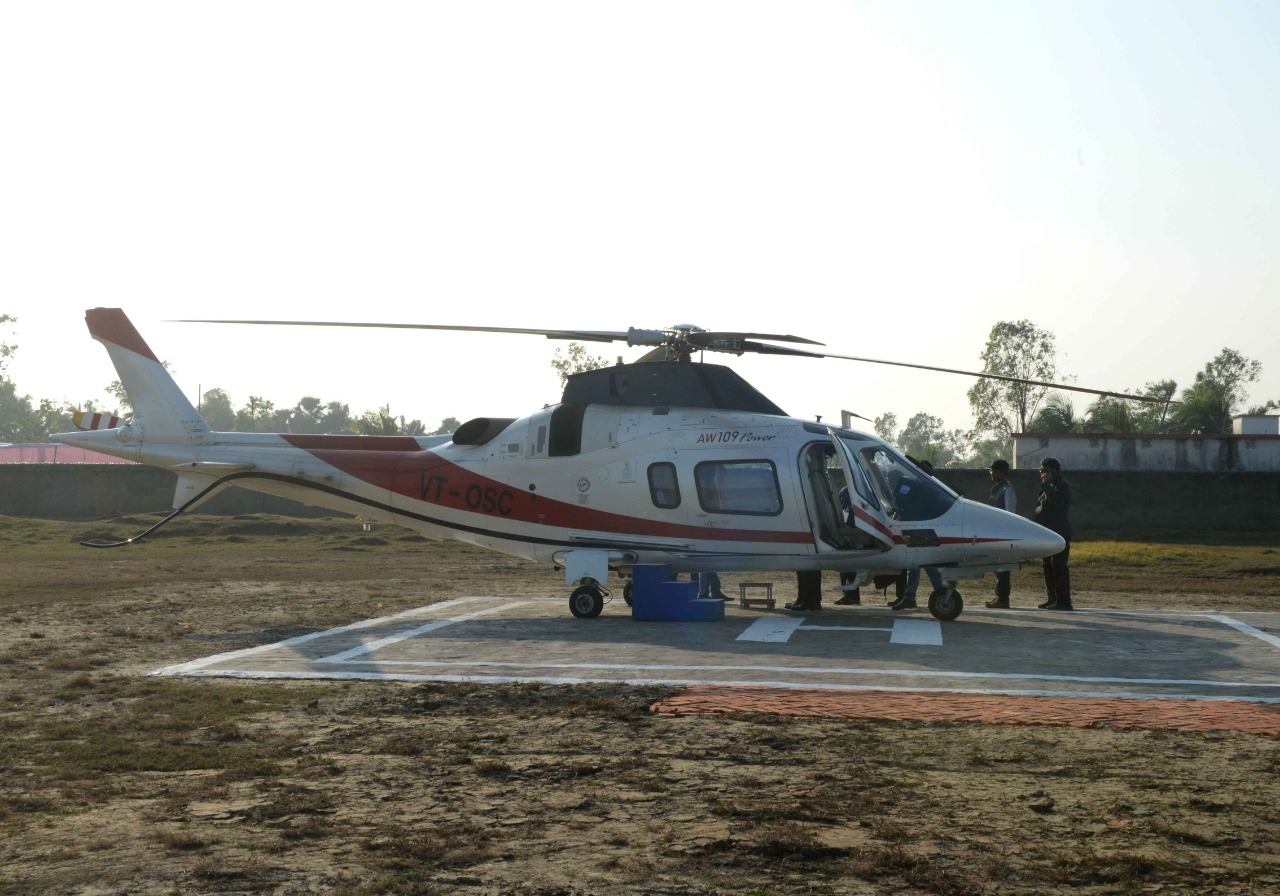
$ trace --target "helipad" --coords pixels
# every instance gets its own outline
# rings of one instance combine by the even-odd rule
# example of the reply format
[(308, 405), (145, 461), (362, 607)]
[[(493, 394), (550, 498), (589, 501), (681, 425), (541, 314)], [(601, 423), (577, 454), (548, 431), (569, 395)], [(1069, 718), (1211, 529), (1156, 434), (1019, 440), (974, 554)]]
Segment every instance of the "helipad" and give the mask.
[(563, 599), (471, 596), (428, 605), (410, 611), (157, 670), (153, 675), (261, 678), (560, 683), (611, 682), (643, 684), (756, 686), (781, 689), (896, 690), (942, 693), (1230, 700), (1280, 704), (1280, 613), (1077, 610), (1073, 613), (969, 609), (955, 622), (939, 623), (922, 610), (895, 613), (882, 606), (838, 607), (807, 615), (727, 606), (724, 620), (713, 622), (636, 622), (622, 601), (614, 601), (593, 621), (572, 618)]

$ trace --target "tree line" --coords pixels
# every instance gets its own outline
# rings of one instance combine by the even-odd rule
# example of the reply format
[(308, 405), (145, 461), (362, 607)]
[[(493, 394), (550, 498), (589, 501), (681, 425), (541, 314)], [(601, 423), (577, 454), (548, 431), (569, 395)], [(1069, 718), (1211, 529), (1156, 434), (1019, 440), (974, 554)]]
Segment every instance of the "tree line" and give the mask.
[[(1241, 414), (1265, 414), (1280, 407), (1280, 401), (1272, 400), (1248, 405), (1248, 388), (1262, 377), (1262, 364), (1230, 348), (1222, 348), (1180, 393), (1175, 379), (1150, 380), (1141, 387), (1124, 390), (1125, 394), (1157, 400), (1144, 403), (1120, 397), (1100, 396), (1081, 411), (1069, 392), (1023, 382), (980, 378), (967, 393), (975, 423), (971, 430), (946, 429), (940, 419), (924, 413), (913, 416), (901, 431), (896, 431), (897, 420), (891, 413), (875, 420), (876, 433), (917, 457), (929, 459), (936, 466), (984, 466), (996, 457), (1010, 458), (1014, 433), (1168, 434), (1213, 435), (1232, 433), (1234, 417)], [(996, 322), (981, 355), (983, 372), (1025, 379), (1074, 385), (1074, 377), (1059, 371), (1054, 334), (1027, 320)]]

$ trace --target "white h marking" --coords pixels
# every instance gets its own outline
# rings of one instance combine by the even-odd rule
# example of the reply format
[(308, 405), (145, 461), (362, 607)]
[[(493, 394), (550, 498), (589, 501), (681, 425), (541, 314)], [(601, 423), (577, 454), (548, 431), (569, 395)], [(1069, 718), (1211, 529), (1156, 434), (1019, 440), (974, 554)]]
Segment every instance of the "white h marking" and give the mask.
[(890, 643), (920, 646), (939, 646), (943, 644), (941, 624), (936, 620), (927, 620), (896, 618), (891, 629), (878, 627), (803, 625), (805, 619), (785, 618), (760, 618), (751, 624), (736, 640), (773, 643), (786, 643), (796, 631), (891, 632)]

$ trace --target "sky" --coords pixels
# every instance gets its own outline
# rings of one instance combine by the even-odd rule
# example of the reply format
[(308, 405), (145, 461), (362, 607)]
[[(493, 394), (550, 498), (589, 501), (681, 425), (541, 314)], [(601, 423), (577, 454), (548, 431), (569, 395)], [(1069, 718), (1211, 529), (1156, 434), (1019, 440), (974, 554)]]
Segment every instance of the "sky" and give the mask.
[[(559, 399), (551, 342), (540, 337), (395, 331), (256, 328), (171, 322), (191, 318), (311, 319), (601, 330), (673, 326), (802, 335), (838, 353), (974, 370), (995, 322), (1027, 319), (1056, 336), (1059, 373), (1086, 387), (1121, 390), (1168, 378), (1184, 387), (1225, 346), (1264, 364), (1250, 403), (1280, 398), (1280, 53), (1280, 5), (1270, 2), (732, 2), (162, 2), (10, 3), (0, 9), (0, 311), (18, 318), (0, 337), (19, 348), (7, 371), (21, 395), (102, 404), (115, 371), (83, 325), (85, 308), (122, 307), (189, 396), (222, 387), (240, 408), (253, 394), (287, 407), (308, 395), (436, 424), (445, 417), (522, 416)], [(953, 429), (972, 425), (965, 377), (842, 361), (717, 355), (795, 417), (931, 413)], [(591, 354), (634, 361), (645, 349), (591, 344)]]

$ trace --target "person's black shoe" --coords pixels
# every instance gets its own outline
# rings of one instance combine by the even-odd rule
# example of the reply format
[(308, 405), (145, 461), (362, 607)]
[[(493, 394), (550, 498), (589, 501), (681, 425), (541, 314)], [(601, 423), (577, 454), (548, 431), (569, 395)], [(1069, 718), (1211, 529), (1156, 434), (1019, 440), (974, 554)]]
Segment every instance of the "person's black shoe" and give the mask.
[(1074, 608), (1071, 602), (1062, 602), (1060, 601), (1047, 607), (1046, 609), (1057, 611), (1072, 611)]
[(985, 603), (986, 608), (998, 608), (1009, 609), (1010, 605), (1007, 599), (995, 598)]
[(1056, 604), (1056, 600), (1049, 600), (1038, 604), (1038, 609), (1053, 609)]
[(834, 605), (861, 605), (861, 601), (859, 596), (847, 593), (834, 601)]
[(902, 597), (890, 604), (890, 609), (897, 611), (917, 608), (917, 604), (915, 598), (908, 598)]

